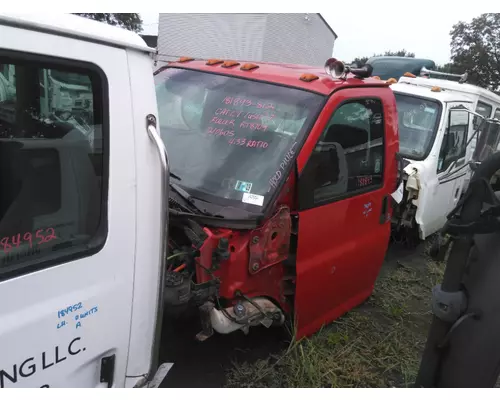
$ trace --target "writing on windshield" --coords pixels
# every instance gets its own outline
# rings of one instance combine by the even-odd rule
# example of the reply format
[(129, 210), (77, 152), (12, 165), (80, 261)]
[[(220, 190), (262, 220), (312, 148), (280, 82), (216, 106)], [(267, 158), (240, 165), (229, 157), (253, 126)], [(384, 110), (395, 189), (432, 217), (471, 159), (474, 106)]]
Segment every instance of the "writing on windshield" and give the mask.
[(270, 131), (270, 122), (277, 116), (273, 112), (276, 108), (275, 104), (268, 102), (261, 102), (256, 99), (226, 96), (222, 101), (221, 107), (216, 109), (207, 129), (208, 135), (223, 136), (228, 138), (227, 143), (230, 145), (243, 146), (249, 148), (261, 148), (265, 149), (269, 146), (269, 142), (264, 140), (253, 140), (246, 137), (239, 137), (235, 138), (235, 129), (243, 134), (256, 131), (265, 132)]
[(245, 201), (252, 195), (261, 196), (258, 202), (265, 206), (270, 197), (270, 193), (277, 184), (276, 172), (280, 170), (282, 161), (289, 158), (292, 150), (306, 133), (324, 100), (323, 96), (298, 89), (280, 86), (265, 82), (251, 81), (230, 76), (219, 75), (197, 71), (169, 68), (155, 75), (160, 125), (160, 132), (169, 152), (171, 171), (181, 178), (180, 185), (191, 194), (229, 205), (247, 208)]

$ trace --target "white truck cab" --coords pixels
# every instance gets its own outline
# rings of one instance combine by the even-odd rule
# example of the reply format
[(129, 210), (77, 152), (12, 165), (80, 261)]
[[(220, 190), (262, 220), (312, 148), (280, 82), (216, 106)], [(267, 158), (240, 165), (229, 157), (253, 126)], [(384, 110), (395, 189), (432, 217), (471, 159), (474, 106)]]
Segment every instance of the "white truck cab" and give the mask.
[[(0, 14), (0, 193), (0, 387), (116, 387), (155, 386), (168, 371), (168, 364), (158, 368), (158, 347), (162, 316), (162, 274), (166, 251), (167, 206), (163, 203), (168, 197), (168, 166), (165, 149), (156, 131), (157, 107), (151, 64), (153, 50), (136, 34), (101, 23), (70, 15), (35, 14)], [(87, 91), (80, 96), (77, 91), (56, 82), (86, 82)]]
[[(457, 204), (461, 196), (467, 188), (471, 173), (468, 163), (472, 160), (478, 141), (478, 129), (483, 119), (491, 118), (494, 110), (500, 116), (500, 96), (474, 85), (441, 79), (408, 75), (391, 85), (397, 101), (400, 142), (400, 153), (404, 160), (404, 187), (403, 200), (394, 210), (393, 223), (396, 238), (423, 240), (441, 229), (446, 221), (446, 216)], [(425, 69), (425, 74), (436, 73)]]

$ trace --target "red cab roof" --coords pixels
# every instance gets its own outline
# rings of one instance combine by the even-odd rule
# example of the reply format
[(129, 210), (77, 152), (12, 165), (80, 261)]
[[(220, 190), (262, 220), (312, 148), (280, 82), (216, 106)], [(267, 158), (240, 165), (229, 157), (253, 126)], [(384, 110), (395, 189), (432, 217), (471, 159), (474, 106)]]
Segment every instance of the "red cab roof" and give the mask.
[[(349, 73), (347, 80), (334, 79), (325, 73), (324, 68), (301, 65), (261, 62), (228, 61), (225, 63), (235, 63), (236, 65), (225, 67), (222, 61), (213, 60), (214, 64), (208, 65), (212, 60), (192, 60), (181, 62), (171, 62), (166, 66), (159, 69), (155, 74), (166, 68), (171, 67), (182, 68), (233, 76), (278, 84), (294, 87), (319, 93), (324, 95), (328, 95), (341, 87), (353, 87), (374, 86), (387, 87), (388, 85), (383, 81), (374, 78), (360, 79), (355, 78)], [(300, 79), (304, 74), (318, 77), (319, 78), (308, 82)], [(246, 65), (258, 66), (258, 68), (247, 70), (240, 69)]]

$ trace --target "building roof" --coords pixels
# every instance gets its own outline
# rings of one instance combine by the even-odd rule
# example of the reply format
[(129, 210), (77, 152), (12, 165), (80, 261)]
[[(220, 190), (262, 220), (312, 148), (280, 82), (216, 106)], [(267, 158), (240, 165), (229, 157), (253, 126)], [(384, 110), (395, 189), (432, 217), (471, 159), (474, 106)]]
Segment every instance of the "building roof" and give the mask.
[(42, 32), (48, 32), (59, 35), (69, 37), (74, 37), (104, 44), (111, 46), (125, 48), (129, 48), (146, 52), (153, 52), (156, 50), (146, 46), (142, 38), (137, 34), (128, 30), (78, 16), (69, 14), (41, 13), (34, 14), (22, 13), (6, 13), (0, 12), (0, 23), (6, 25), (25, 27)]
[[(298, 88), (326, 95), (330, 95), (332, 92), (341, 87), (355, 87), (372, 86), (387, 87), (387, 84), (383, 81), (371, 78), (362, 80), (351, 77), (345, 80), (334, 79), (327, 74), (323, 68), (303, 65), (268, 63), (263, 62), (251, 63), (259, 66), (259, 68), (248, 71), (243, 71), (239, 68), (247, 61), (239, 61), (240, 65), (228, 68), (221, 67), (221, 64), (215, 65), (206, 65), (206, 61), (198, 60), (185, 62), (172, 62), (156, 71), (155, 74), (169, 67), (176, 67), (233, 76), (284, 85)], [(320, 78), (310, 82), (305, 82), (300, 79), (302, 74), (313, 74)]]
[(336, 40), (338, 38), (338, 36), (328, 23), (320, 13), (317, 13), (317, 14), (324, 23), (326, 26), (331, 32), (335, 37)]

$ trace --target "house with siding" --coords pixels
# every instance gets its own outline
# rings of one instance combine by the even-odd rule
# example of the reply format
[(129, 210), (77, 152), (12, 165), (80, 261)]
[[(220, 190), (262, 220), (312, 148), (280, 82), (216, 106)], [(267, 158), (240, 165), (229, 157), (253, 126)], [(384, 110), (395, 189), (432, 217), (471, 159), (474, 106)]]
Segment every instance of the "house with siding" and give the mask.
[(301, 64), (316, 66), (323, 66), (326, 60), (332, 56), (334, 45), (337, 35), (321, 15), (316, 13), (218, 13), (194, 14), (160, 13), (159, 18), (157, 51), (159, 61), (171, 61), (183, 56), (187, 56), (205, 59), (214, 58), (253, 61)]

